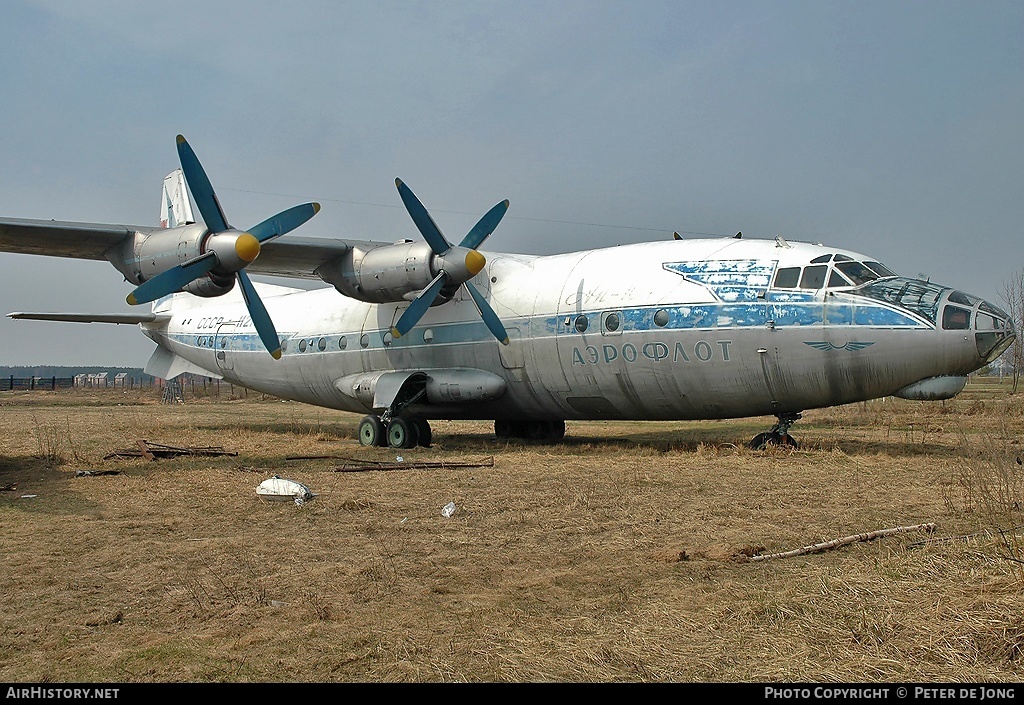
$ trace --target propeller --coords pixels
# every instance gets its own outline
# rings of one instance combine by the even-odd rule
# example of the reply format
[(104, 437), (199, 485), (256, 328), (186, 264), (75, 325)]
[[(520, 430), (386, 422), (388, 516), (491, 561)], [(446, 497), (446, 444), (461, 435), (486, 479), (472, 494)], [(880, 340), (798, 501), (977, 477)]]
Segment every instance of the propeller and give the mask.
[(194, 280), (211, 273), (236, 277), (251, 318), (263, 344), (275, 359), (281, 358), (280, 341), (272, 320), (244, 269), (259, 255), (262, 244), (287, 233), (309, 220), (320, 210), (320, 205), (314, 202), (292, 207), (260, 223), (246, 231), (239, 231), (229, 225), (211, 184), (194, 151), (182, 135), (177, 135), (177, 149), (185, 178), (197, 207), (209, 232), (201, 255), (157, 275), (137, 287), (127, 298), (128, 303), (134, 305), (150, 302), (180, 290)]
[(413, 300), (392, 329), (392, 335), (396, 338), (409, 332), (432, 305), (441, 291), (446, 288), (453, 290), (459, 286), (466, 286), (484, 323), (497, 340), (504, 345), (509, 345), (509, 337), (499, 318), (484, 298), (469, 280), (484, 268), (487, 259), (476, 250), (494, 230), (508, 209), (509, 201), (505, 200), (492, 207), (466, 235), (457, 247), (450, 244), (423, 205), (407, 185), (397, 178), (396, 185), (408, 212), (435, 256), (432, 262), (432, 269), (437, 271), (436, 276)]

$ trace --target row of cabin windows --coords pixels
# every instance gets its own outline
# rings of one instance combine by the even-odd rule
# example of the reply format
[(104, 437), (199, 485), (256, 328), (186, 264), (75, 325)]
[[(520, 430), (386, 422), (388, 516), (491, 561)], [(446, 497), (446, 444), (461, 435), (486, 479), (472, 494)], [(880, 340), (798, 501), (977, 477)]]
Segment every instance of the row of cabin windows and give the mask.
[[(345, 351), (348, 347), (348, 341), (347, 336), (340, 336), (335, 347), (331, 339), (322, 337), (317, 340), (311, 339), (299, 339), (297, 343), (292, 342), (300, 353), (316, 350), (323, 352), (329, 348)], [(424, 342), (431, 343), (434, 338), (433, 330), (428, 328), (422, 331), (422, 338)], [(364, 349), (368, 347), (371, 341), (367, 334), (362, 334), (359, 339), (359, 346)], [(392, 333), (388, 332), (383, 335), (382, 340), (385, 347), (390, 346), (393, 341)], [(281, 345), (283, 352), (289, 348), (289, 340), (281, 340)], [(226, 339), (222, 339), (221, 347), (225, 346)]]

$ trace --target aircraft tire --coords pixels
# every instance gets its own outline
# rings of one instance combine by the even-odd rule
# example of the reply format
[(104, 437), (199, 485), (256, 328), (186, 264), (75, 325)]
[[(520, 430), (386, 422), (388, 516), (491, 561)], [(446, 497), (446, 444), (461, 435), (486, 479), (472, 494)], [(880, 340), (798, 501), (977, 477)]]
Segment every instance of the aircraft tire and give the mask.
[(554, 441), (562, 440), (565, 435), (565, 424), (564, 420), (555, 420), (549, 422), (549, 428), (548, 439)]
[(411, 417), (418, 430), (418, 445), (427, 448), (431, 447), (432, 439), (432, 432), (429, 423), (425, 418), (418, 416)]
[(402, 448), (406, 449), (416, 447), (419, 437), (418, 428), (415, 422), (408, 417), (399, 416), (392, 419), (387, 426), (387, 446), (393, 448)]
[(372, 415), (366, 415), (360, 422), (358, 429), (358, 435), (359, 441), (362, 446), (383, 446), (386, 439), (384, 426), (379, 417)]
[(759, 434), (749, 443), (749, 447), (754, 450), (763, 450), (769, 446), (784, 446), (796, 449), (798, 445), (797, 441), (787, 433), (783, 434), (773, 431)]
[(494, 423), (495, 434), (497, 439), (504, 440), (515, 437), (514, 421), (507, 419), (497, 419)]

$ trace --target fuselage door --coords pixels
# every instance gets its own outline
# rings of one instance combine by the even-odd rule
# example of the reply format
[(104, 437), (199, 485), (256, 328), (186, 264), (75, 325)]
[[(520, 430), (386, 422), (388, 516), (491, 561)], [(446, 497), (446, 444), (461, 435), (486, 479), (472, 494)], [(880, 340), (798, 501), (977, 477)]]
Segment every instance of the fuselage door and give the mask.
[(233, 353), (231, 349), (231, 335), (236, 330), (237, 321), (227, 321), (218, 325), (214, 341), (215, 355), (217, 363), (218, 369), (223, 372), (230, 372), (233, 368)]

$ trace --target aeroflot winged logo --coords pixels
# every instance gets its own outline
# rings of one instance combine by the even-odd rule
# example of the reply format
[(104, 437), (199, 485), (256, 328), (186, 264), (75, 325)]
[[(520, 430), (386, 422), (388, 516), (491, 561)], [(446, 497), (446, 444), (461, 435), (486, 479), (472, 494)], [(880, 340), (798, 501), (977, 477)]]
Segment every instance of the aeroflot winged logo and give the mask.
[(809, 342), (804, 340), (804, 344), (823, 351), (827, 351), (843, 349), (850, 351), (859, 351), (874, 344), (874, 342), (857, 342), (853, 341), (840, 345), (836, 345), (830, 342), (825, 341)]

